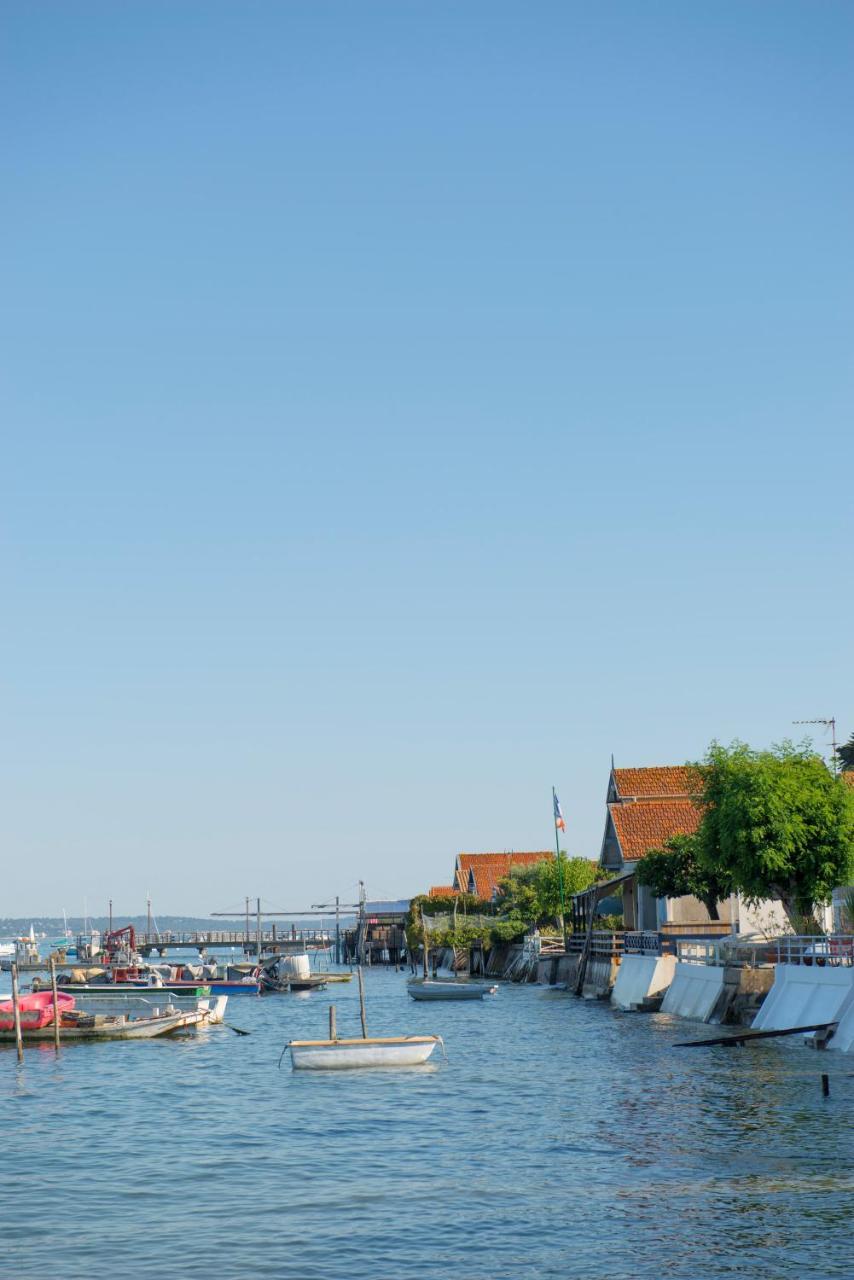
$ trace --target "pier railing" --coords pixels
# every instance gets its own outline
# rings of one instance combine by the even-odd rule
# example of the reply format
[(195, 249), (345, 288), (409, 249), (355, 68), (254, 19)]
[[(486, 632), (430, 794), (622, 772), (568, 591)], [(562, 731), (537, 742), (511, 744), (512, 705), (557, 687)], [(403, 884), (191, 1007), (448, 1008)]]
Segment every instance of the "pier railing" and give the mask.
[[(251, 927), (247, 930), (163, 931), (147, 933), (136, 932), (136, 945), (138, 950), (175, 946), (184, 947), (256, 947), (259, 933)], [(334, 932), (327, 929), (304, 930), (280, 929), (275, 927), (261, 930), (262, 947), (301, 944), (305, 946), (329, 946), (334, 939)]]

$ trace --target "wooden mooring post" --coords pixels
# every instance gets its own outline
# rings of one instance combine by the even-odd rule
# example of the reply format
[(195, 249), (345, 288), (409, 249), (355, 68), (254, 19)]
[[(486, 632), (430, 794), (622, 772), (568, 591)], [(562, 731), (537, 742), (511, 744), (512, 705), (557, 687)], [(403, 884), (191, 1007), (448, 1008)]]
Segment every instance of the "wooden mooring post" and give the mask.
[(13, 1014), (18, 1063), (23, 1063), (23, 1046), (19, 1002), (18, 966), (14, 962), (11, 967), (12, 995)]
[(362, 1037), (367, 1040), (366, 1004), (365, 1006), (364, 982), (362, 967), (360, 964), (357, 970), (358, 976), (361, 1024), (362, 1028)]
[(574, 993), (577, 997), (582, 995), (592, 944), (592, 938), (595, 910), (598, 899), (594, 896), (590, 902), (589, 911), (582, 952), (579, 957)]
[(336, 1006), (332, 1003), (329, 1007), (329, 1037), (330, 1041), (335, 1041), (337, 1038), (336, 1011)]
[(60, 1011), (58, 1001), (56, 966), (55, 958), (51, 955), (50, 962), (50, 973), (54, 1010), (54, 1039), (56, 1052), (59, 1053), (60, 1049)]

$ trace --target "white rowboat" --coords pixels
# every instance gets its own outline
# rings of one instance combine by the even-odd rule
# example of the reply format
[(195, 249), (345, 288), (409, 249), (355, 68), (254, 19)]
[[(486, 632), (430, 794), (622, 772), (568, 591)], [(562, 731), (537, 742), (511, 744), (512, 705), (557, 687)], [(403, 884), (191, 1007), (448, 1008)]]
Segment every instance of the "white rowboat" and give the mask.
[(471, 1000), (482, 999), (486, 994), (497, 994), (497, 987), (478, 983), (417, 979), (409, 982), (406, 986), (410, 996), (418, 1001), (457, 1000)]
[[(209, 1020), (207, 1011), (197, 1010), (160, 1015), (156, 1017), (135, 1019), (123, 1016), (95, 1015), (83, 1025), (71, 1025), (65, 1020), (60, 1022), (60, 1040), (64, 1043), (70, 1040), (114, 1040), (149, 1039), (205, 1025)], [(22, 1029), (24, 1043), (53, 1040), (55, 1033), (53, 1023), (37, 1029)], [(15, 1031), (0, 1030), (0, 1041), (6, 1042), (15, 1040)]]
[(437, 1045), (444, 1043), (439, 1035), (302, 1041), (290, 1041), (289, 1046), (293, 1068), (322, 1070), (373, 1067), (395, 1067), (420, 1065), (427, 1061)]

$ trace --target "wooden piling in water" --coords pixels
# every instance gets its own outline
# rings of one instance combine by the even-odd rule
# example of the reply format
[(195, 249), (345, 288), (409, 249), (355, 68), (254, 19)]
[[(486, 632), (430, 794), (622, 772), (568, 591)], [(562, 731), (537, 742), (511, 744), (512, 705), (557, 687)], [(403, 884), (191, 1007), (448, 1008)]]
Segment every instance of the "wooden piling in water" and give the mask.
[(23, 1063), (23, 1046), (19, 1002), (19, 995), (18, 972), (17, 964), (13, 963), (11, 967), (12, 995), (13, 1014), (18, 1062)]
[(362, 967), (360, 964), (357, 969), (359, 988), (360, 1010), (362, 1033), (363, 1038), (367, 1039), (367, 1031), (366, 1012), (363, 974)]
[(329, 1039), (334, 1042), (337, 1038), (336, 1011), (336, 1006), (332, 1003), (329, 1007)]
[(50, 962), (50, 974), (54, 1007), (54, 1039), (56, 1052), (59, 1053), (60, 1049), (60, 1011), (58, 1001), (56, 966), (55, 959), (51, 955)]

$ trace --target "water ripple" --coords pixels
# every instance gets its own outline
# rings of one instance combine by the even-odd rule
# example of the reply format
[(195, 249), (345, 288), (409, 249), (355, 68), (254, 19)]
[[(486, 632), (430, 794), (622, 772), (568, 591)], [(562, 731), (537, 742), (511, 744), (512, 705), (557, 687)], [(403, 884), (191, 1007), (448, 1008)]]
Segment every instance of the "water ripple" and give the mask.
[[(129, 1277), (294, 1277), (483, 1280), (601, 1275), (664, 1278), (848, 1275), (848, 1213), (854, 1181), (849, 1120), (854, 1078), (846, 1059), (786, 1041), (733, 1050), (678, 1051), (670, 1047), (685, 1029), (663, 1015), (634, 1016), (534, 988), (502, 987), (498, 998), (477, 1006), (417, 1006), (407, 998), (401, 974), (371, 971), (367, 976), (370, 1033), (439, 1031), (446, 1039), (450, 1062), (411, 1071), (317, 1075), (276, 1068), (285, 1039), (323, 1035), (328, 997), (231, 1000), (229, 1020), (253, 1032), (247, 1039), (216, 1028), (188, 1041), (69, 1046), (57, 1060), (52, 1050), (28, 1050), (23, 1071), (7, 1048), (0, 1049), (0, 1114), (5, 1142), (0, 1277), (86, 1279), (109, 1272)], [(355, 989), (334, 990), (342, 1035), (359, 1027)], [(820, 1097), (821, 1070), (831, 1072), (831, 1098)]]

